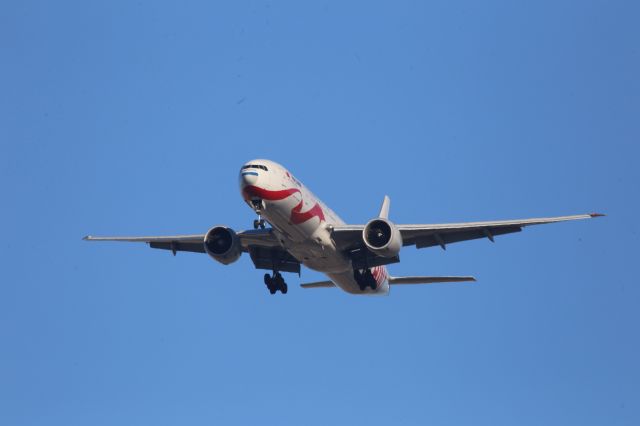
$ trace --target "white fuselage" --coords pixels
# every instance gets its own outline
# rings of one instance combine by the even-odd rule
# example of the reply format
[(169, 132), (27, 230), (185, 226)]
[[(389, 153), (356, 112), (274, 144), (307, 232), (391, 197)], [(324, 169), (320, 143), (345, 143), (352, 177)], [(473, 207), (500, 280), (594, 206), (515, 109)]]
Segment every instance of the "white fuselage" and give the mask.
[(240, 173), (240, 185), (243, 198), (252, 209), (259, 212), (271, 225), (282, 246), (294, 257), (306, 267), (326, 274), (334, 284), (350, 294), (388, 294), (389, 290), (388, 275), (385, 266), (370, 268), (377, 283), (377, 290), (361, 290), (355, 279), (351, 260), (337, 249), (331, 237), (331, 226), (345, 224), (342, 220), (287, 170), (277, 163), (267, 160), (254, 160), (245, 164)]

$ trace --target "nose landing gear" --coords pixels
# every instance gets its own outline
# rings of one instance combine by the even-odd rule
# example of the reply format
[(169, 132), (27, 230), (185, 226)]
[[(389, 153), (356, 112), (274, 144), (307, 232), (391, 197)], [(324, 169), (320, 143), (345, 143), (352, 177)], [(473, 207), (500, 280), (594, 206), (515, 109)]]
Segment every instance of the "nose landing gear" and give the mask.
[(253, 225), (254, 229), (259, 229), (257, 228), (265, 229), (265, 223), (264, 219), (262, 219), (261, 213), (263, 205), (263, 201), (260, 199), (253, 199), (255, 200), (251, 200), (251, 203), (255, 212), (257, 213), (258, 217), (258, 219), (254, 220)]
[(279, 289), (282, 294), (286, 294), (288, 290), (288, 286), (279, 272), (274, 272), (274, 275), (266, 274), (264, 276), (264, 282), (268, 289), (271, 294), (275, 294)]

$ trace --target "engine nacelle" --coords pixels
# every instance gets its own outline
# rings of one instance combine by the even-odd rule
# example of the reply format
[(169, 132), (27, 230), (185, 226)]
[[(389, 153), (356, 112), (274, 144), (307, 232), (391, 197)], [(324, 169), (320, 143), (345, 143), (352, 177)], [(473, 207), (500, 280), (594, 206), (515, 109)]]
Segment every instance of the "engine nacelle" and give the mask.
[(242, 249), (237, 233), (230, 228), (222, 226), (217, 226), (210, 229), (205, 236), (204, 241), (204, 249), (212, 258), (221, 263), (227, 265), (232, 263), (238, 260), (242, 253)]
[(368, 249), (379, 256), (390, 258), (398, 255), (403, 244), (402, 236), (394, 224), (388, 220), (383, 218), (377, 218), (368, 222), (363, 231), (363, 241)]

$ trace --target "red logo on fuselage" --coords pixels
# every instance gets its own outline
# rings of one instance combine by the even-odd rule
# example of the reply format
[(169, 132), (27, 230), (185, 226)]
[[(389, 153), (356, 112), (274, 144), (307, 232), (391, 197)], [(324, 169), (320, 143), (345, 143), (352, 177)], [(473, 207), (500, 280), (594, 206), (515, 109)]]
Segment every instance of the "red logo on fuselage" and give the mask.
[[(250, 198), (255, 197), (270, 201), (277, 201), (285, 199), (294, 194), (302, 192), (296, 188), (272, 191), (252, 185), (244, 187), (243, 191), (243, 195), (247, 202)], [(321, 222), (326, 221), (324, 213), (318, 201), (311, 209), (306, 212), (302, 212), (304, 202), (302, 200), (291, 210), (291, 223), (297, 225), (305, 222), (317, 216)]]
[(388, 278), (388, 274), (385, 267), (384, 266), (380, 266), (378, 267), (371, 268), (371, 270), (372, 274), (378, 286), (382, 285), (387, 278)]

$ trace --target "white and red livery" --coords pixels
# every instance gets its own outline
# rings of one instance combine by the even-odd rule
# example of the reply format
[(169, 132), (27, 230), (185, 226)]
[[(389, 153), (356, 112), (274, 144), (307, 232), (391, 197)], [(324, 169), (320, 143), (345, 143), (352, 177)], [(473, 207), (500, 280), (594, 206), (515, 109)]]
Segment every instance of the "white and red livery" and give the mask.
[(326, 274), (330, 280), (300, 285), (305, 288), (337, 287), (351, 294), (388, 295), (391, 285), (475, 281), (471, 276), (440, 276), (393, 277), (388, 274), (386, 265), (400, 262), (399, 255), (401, 247), (411, 245), (420, 248), (439, 246), (445, 250), (446, 244), (485, 237), (494, 242), (494, 236), (521, 231), (526, 226), (573, 220), (593, 218), (601, 214), (591, 214), (518, 220), (440, 224), (400, 225), (389, 220), (390, 199), (385, 196), (378, 216), (364, 225), (348, 225), (282, 166), (270, 160), (253, 160), (242, 166), (239, 175), (241, 192), (244, 200), (258, 215), (251, 230), (236, 232), (227, 226), (215, 226), (204, 234), (168, 236), (134, 237), (100, 237), (86, 236), (84, 240), (146, 242), (153, 248), (166, 249), (173, 252), (184, 251), (206, 253), (224, 265), (237, 261), (244, 252), (249, 254), (256, 268), (272, 271), (264, 275), (264, 282), (272, 295), (278, 291), (285, 293), (289, 290), (280, 272), (300, 273), (301, 265)]

